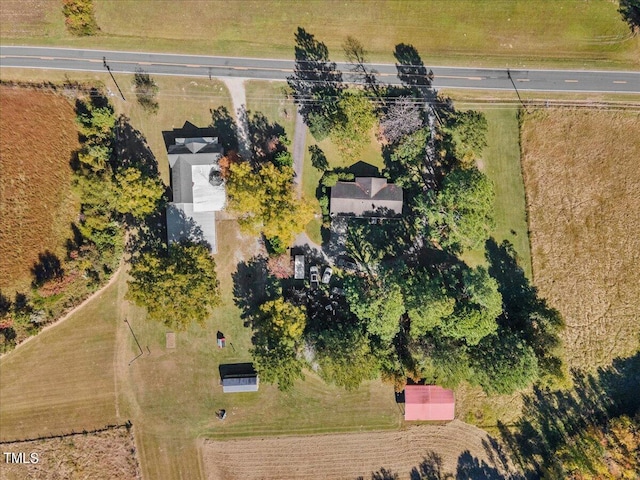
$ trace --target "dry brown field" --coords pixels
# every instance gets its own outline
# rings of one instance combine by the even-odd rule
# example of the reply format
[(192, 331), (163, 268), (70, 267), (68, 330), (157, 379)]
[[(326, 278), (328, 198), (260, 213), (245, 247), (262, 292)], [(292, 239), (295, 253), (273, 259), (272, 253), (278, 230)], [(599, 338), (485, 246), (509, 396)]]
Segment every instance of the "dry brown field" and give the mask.
[(106, 431), (87, 434), (78, 434), (59, 438), (2, 444), (2, 452), (25, 453), (28, 460), (30, 453), (38, 453), (38, 462), (29, 464), (4, 463), (4, 455), (0, 476), (0, 480), (50, 480), (59, 479), (74, 480), (79, 479), (106, 480), (132, 480), (141, 478), (133, 435), (125, 426)]
[(78, 214), (79, 204), (71, 191), (72, 171), (69, 163), (73, 152), (79, 148), (74, 110), (70, 102), (62, 96), (28, 89), (0, 86), (0, 193), (0, 288), (8, 291), (27, 288), (31, 279), (30, 269), (38, 259), (38, 254), (48, 250), (64, 259), (64, 240), (71, 235), (70, 224)]
[(640, 113), (618, 111), (550, 109), (525, 115), (522, 131), (522, 163), (526, 188), (532, 251), (534, 282), (542, 296), (560, 311), (566, 322), (564, 340), (568, 366), (591, 369), (610, 363), (613, 358), (633, 354), (638, 347), (640, 331), (640, 199)]
[(441, 476), (436, 478), (453, 478), (457, 474), (464, 478), (500, 478), (509, 472), (513, 472), (513, 468), (492, 445), (492, 441), (485, 431), (456, 420), (443, 426), (431, 425), (412, 426), (400, 431), (350, 433), (307, 436), (263, 437), (224, 441), (205, 441), (202, 448), (207, 480), (328, 479), (343, 479), (370, 478), (374, 472), (381, 473), (383, 469), (398, 475), (397, 479), (409, 479), (414, 468), (419, 472), (421, 464), (426, 460), (439, 465)]

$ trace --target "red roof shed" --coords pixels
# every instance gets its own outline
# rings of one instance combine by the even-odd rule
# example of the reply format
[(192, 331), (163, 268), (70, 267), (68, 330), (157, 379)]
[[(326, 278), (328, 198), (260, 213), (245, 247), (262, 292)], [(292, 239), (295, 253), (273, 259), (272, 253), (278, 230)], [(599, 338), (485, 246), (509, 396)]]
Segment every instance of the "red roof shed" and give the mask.
[(453, 420), (455, 415), (455, 401), (453, 391), (438, 386), (430, 385), (407, 385), (405, 388), (405, 420), (429, 420), (436, 421)]

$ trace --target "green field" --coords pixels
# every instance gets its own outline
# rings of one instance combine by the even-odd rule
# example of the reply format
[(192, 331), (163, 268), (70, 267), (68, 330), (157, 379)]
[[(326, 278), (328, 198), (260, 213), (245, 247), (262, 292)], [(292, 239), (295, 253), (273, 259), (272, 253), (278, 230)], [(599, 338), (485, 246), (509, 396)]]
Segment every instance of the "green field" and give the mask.
[(188, 0), (179, 2), (167, 0), (95, 0), (96, 15), (101, 34), (94, 37), (73, 38), (64, 30), (60, 1), (50, 0), (25, 8), (23, 0), (2, 0), (2, 40), (7, 43), (60, 45), (78, 47), (181, 52), (187, 53), (278, 57), (289, 58), (293, 56), (293, 32), (301, 25), (326, 43), (336, 60), (341, 57), (341, 45), (347, 35), (359, 38), (370, 51), (373, 60), (392, 61), (393, 47), (400, 42), (413, 43), (428, 63), (444, 63), (533, 67), (537, 65), (612, 68), (640, 66), (640, 37), (631, 38), (629, 29), (617, 12), (617, 2), (605, 0), (536, 0), (490, 0), (471, 2), (467, 0), (427, 1), (410, 0), (387, 2), (381, 0), (333, 1), (310, 0), (303, 2), (276, 0), (263, 1), (251, 0), (233, 2)]
[[(518, 255), (518, 261), (528, 278), (532, 279), (531, 260), (525, 200), (525, 191), (520, 161), (518, 109), (514, 107), (479, 107), (475, 105), (458, 104), (457, 109), (464, 110), (470, 108), (481, 111), (486, 116), (488, 125), (487, 144), (478, 163), (482, 171), (493, 181), (496, 193), (495, 206), (495, 228), (491, 234), (499, 245), (504, 239), (512, 243)], [(465, 259), (472, 264), (485, 264), (484, 250), (465, 253)]]

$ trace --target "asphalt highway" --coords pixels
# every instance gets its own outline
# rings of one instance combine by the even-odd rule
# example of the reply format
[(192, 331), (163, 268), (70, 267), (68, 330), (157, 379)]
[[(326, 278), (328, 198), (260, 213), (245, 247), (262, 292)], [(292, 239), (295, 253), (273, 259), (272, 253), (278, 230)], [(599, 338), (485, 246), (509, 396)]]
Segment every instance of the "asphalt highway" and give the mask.
[[(293, 73), (294, 64), (293, 60), (149, 53), (97, 50), (12, 46), (0, 46), (0, 68), (30, 68), (75, 71), (106, 72), (105, 61), (113, 73), (132, 73), (141, 68), (149, 74), (162, 75), (206, 77), (232, 77), (271, 80), (284, 80)], [(513, 70), (485, 68), (468, 68), (437, 66), (427, 66), (434, 72), (433, 87), (441, 88), (503, 90), (513, 90), (515, 86), (520, 91), (617, 93), (631, 93), (640, 94), (640, 72), (626, 71), (560, 70)], [(377, 71), (381, 83), (400, 84), (394, 64), (370, 64), (371, 68)], [(345, 72), (345, 79), (350, 80), (349, 64), (338, 63), (338, 68)]]

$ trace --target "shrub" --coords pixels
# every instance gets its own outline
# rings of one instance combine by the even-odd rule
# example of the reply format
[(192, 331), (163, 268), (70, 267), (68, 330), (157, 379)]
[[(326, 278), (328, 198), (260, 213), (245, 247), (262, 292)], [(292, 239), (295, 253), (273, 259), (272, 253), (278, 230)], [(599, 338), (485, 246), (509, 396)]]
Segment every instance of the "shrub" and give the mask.
[(99, 30), (94, 14), (94, 8), (92, 0), (63, 0), (63, 13), (66, 18), (65, 24), (69, 32), (77, 36), (86, 36), (95, 35)]

